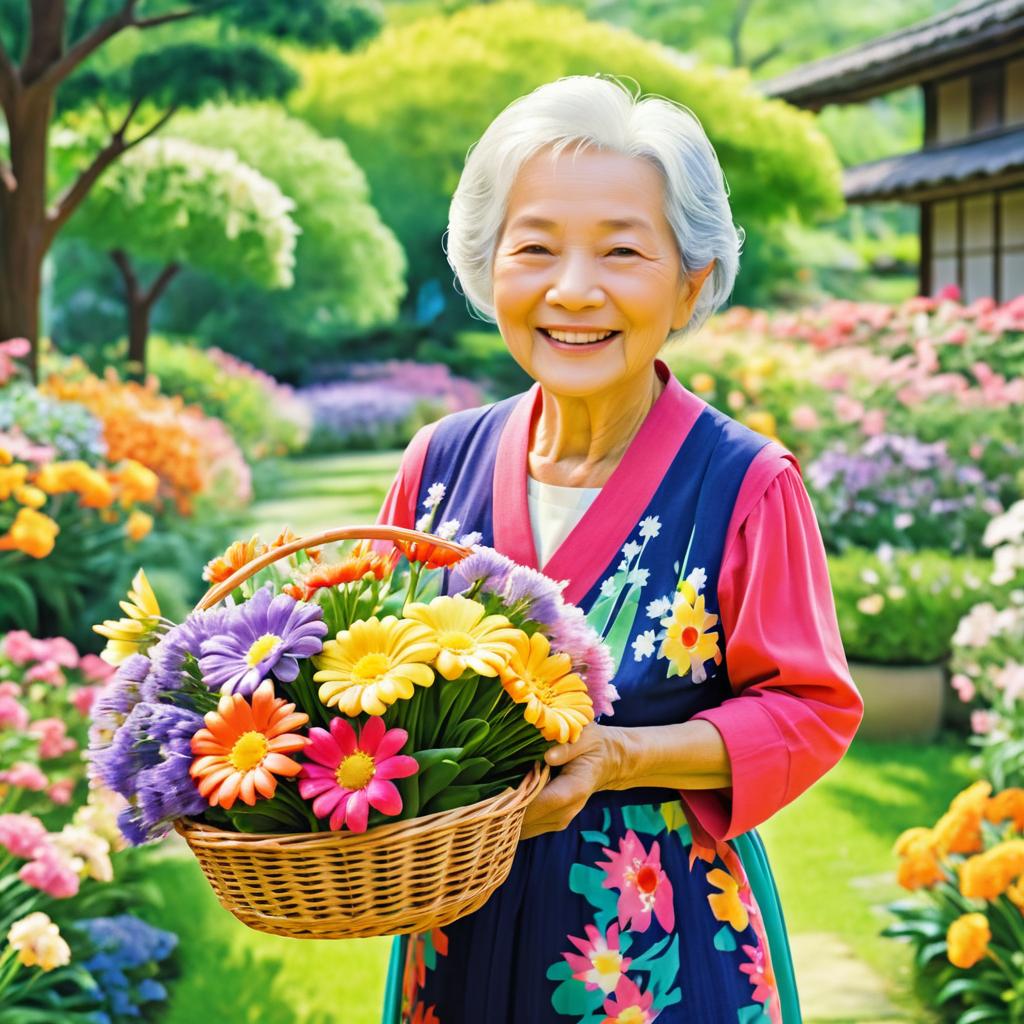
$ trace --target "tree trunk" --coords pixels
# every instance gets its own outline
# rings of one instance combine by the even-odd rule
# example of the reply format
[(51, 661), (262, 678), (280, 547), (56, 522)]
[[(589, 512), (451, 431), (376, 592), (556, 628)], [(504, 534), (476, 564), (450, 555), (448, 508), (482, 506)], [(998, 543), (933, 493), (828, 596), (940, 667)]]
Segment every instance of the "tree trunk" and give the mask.
[(151, 311), (154, 305), (180, 268), (179, 264), (170, 264), (163, 269), (147, 290), (142, 287), (128, 254), (123, 250), (115, 250), (109, 255), (122, 275), (128, 323), (128, 377), (139, 380), (144, 379), (146, 367), (146, 351)]
[(37, 352), (42, 266), (47, 249), (46, 194), (48, 132), (53, 102), (51, 93), (28, 87), (15, 96), (8, 110), (8, 121), (12, 188), (0, 182), (0, 340), (12, 337), (26, 337), (32, 344), (28, 365), (34, 380), (38, 373)]

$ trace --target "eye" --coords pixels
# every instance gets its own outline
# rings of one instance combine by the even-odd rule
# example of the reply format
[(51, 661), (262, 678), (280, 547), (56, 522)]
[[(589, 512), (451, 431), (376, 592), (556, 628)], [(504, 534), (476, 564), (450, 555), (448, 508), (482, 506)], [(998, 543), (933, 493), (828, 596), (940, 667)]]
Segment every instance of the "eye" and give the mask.
[(627, 255), (639, 255), (636, 250), (626, 246), (618, 246), (610, 250), (610, 255), (621, 254), (623, 253)]
[(531, 250), (535, 251), (538, 250), (542, 253), (548, 253), (548, 250), (544, 246), (537, 243), (533, 243), (523, 247), (519, 252), (533, 254)]

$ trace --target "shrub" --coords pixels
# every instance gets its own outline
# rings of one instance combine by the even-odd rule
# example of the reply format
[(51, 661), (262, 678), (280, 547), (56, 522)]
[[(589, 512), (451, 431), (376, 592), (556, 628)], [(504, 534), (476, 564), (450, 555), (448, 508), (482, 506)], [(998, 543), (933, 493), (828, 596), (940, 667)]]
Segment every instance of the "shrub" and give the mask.
[(281, 384), (255, 367), (216, 348), (204, 350), (187, 343), (177, 343), (162, 337), (152, 337), (149, 342), (148, 357), (150, 371), (164, 394), (178, 396), (224, 422), (250, 462), (270, 456), (284, 456), (301, 450), (308, 439), (311, 428), (311, 413), (289, 387)]
[(949, 556), (947, 552), (938, 550), (907, 552), (881, 546), (878, 552), (857, 548), (829, 557), (829, 568), (839, 625), (846, 654), (851, 660), (887, 664), (932, 664), (943, 660), (950, 655), (953, 635), (961, 616), (976, 602), (1003, 593), (1003, 589), (989, 582), (990, 563), (986, 559)]

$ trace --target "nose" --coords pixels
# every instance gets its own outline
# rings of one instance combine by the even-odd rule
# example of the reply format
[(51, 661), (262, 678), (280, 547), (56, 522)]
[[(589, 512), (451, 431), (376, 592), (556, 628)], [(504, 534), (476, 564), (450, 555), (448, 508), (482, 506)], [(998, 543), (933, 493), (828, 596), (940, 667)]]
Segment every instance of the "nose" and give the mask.
[(604, 292), (597, 283), (592, 262), (583, 254), (568, 253), (557, 265), (554, 281), (546, 293), (546, 301), (553, 306), (557, 305), (570, 310), (599, 307), (604, 304)]

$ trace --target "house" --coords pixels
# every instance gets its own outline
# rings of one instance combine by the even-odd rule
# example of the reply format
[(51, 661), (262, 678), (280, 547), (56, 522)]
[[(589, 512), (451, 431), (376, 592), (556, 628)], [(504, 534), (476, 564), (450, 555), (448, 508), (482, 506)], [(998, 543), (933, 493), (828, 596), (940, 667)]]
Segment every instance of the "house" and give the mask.
[(1024, 0), (966, 0), (943, 13), (835, 55), (811, 63), (758, 85), (766, 94), (815, 111), (828, 104), (858, 102), (915, 84), (923, 90), (924, 144), (921, 150), (846, 169), (842, 187), (848, 202), (900, 201), (920, 208), (920, 295), (933, 295), (949, 284), (957, 284), (966, 302), (988, 295), (1002, 302), (1024, 293)]

